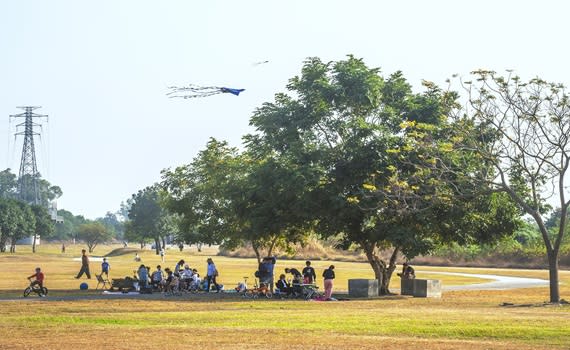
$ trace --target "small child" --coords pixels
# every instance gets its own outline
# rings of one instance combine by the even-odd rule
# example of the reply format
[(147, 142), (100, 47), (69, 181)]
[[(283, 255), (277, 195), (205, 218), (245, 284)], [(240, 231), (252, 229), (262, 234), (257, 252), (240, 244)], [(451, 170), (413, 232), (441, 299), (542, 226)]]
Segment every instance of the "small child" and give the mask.
[(26, 278), (31, 279), (33, 276), (35, 279), (31, 285), (32, 287), (38, 284), (41, 289), (43, 286), (44, 279), (45, 277), (40, 267), (38, 267), (35, 269), (35, 273), (28, 277)]
[(108, 277), (109, 273), (110, 265), (107, 261), (107, 258), (103, 258), (103, 263), (102, 261), (101, 268), (102, 270), (101, 275), (104, 274)]

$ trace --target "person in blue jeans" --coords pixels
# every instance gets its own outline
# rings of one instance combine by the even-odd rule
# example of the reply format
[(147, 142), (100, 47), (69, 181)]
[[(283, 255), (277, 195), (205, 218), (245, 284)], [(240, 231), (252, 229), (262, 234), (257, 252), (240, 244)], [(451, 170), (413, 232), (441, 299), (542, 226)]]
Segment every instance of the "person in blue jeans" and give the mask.
[(276, 263), (276, 257), (264, 257), (260, 266), (260, 283), (264, 283), (266, 285), (270, 287), (270, 290), (273, 294), (274, 284), (274, 267)]
[(217, 269), (212, 259), (208, 257), (207, 262), (207, 292), (210, 292), (212, 283), (215, 287), (217, 292), (219, 293), (221, 289), (219, 285), (217, 284), (216, 279), (216, 278), (219, 274)]

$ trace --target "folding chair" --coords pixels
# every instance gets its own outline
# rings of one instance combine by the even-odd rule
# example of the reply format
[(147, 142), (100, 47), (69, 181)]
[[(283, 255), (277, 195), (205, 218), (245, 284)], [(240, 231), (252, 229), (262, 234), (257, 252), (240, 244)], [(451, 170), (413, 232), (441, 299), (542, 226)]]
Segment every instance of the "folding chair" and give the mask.
[[(99, 285), (102, 284), (103, 284), (103, 289), (109, 289), (111, 286), (111, 284), (107, 277), (103, 278), (102, 274), (95, 274), (96, 277), (98, 282), (96, 289), (98, 289)], [(109, 287), (106, 286), (108, 285)]]

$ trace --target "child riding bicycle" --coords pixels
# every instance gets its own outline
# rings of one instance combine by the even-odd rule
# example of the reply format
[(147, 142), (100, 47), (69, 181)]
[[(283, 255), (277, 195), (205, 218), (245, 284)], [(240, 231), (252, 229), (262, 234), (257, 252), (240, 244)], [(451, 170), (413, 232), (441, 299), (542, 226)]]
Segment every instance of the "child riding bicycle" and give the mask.
[(39, 267), (38, 266), (35, 270), (35, 273), (28, 277), (27, 278), (31, 280), (31, 278), (35, 278), (35, 279), (31, 284), (32, 287), (39, 285), (39, 288), (42, 288), (43, 286), (44, 279), (45, 277), (43, 272), (41, 272), (41, 268)]

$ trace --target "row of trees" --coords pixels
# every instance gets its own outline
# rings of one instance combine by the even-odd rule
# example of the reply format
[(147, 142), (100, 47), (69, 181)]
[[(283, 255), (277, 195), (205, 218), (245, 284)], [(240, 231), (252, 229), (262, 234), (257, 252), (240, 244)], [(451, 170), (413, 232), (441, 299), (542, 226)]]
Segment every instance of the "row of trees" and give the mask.
[(38, 236), (50, 237), (54, 231), (54, 225), (49, 214), (47, 209), (50, 202), (62, 195), (61, 189), (57, 186), (52, 186), (47, 180), (43, 179), (38, 175), (37, 179), (39, 198), (39, 203), (31, 205), (20, 199), (28, 197), (28, 194), (22, 194), (18, 192), (18, 185), (19, 181), (25, 181), (28, 179), (19, 179), (12, 173), (10, 169), (6, 169), (0, 172), (0, 252), (5, 252), (8, 245), (9, 251), (14, 253), (17, 240), (28, 237), (33, 237), (32, 248), (34, 253), (36, 250), (36, 240)]
[[(473, 81), (456, 81), (468, 96), (464, 100), (455, 92), (424, 81), (425, 92), (414, 93), (400, 71), (385, 77), (377, 69), (367, 67), (362, 60), (349, 56), (346, 60), (326, 63), (315, 57), (306, 60), (300, 76), (292, 78), (287, 86), (288, 93), (277, 93), (274, 101), (258, 107), (250, 121), (256, 132), (244, 137), (244, 147), (241, 151), (213, 138), (190, 164), (162, 171), (163, 182), (133, 195), (128, 233), (159, 237), (178, 228), (180, 239), (188, 243), (199, 242), (221, 244), (229, 248), (250, 244), (259, 260), (263, 255), (271, 255), (276, 247), (288, 247), (292, 243), (303, 242), (309, 233), (340, 237), (342, 248), (356, 247), (364, 251), (384, 294), (388, 293), (390, 279), (400, 256), (410, 259), (446, 244), (491, 243), (511, 234), (521, 225), (521, 214), (528, 214), (536, 221), (548, 254), (551, 285), (551, 301), (558, 302), (558, 251), (565, 232), (568, 204), (564, 179), (570, 159), (568, 150), (568, 98), (562, 86), (537, 79), (525, 82), (514, 76), (502, 77), (488, 71), (473, 72)], [(549, 232), (542, 217), (552, 210), (547, 204), (548, 193), (559, 196), (560, 219), (557, 233)], [(380, 251), (391, 251), (388, 259), (383, 259)]]
[(124, 235), (124, 224), (117, 214), (109, 212), (103, 217), (92, 220), (87, 220), (83, 216), (74, 214), (65, 210), (59, 210), (57, 215), (63, 218), (62, 222), (54, 223), (46, 208), (53, 200), (59, 198), (62, 194), (60, 187), (51, 185), (48, 181), (39, 177), (38, 179), (40, 203), (36, 205), (29, 205), (21, 200), (23, 196), (18, 192), (18, 185), (19, 179), (9, 169), (0, 172), (0, 251), (4, 252), (9, 245), (11, 253), (15, 251), (15, 245), (18, 240), (30, 236), (34, 237), (33, 252), (36, 252), (36, 237), (40, 236), (45, 239), (60, 240), (60, 241), (80, 239), (86, 242), (90, 252), (100, 243), (115, 239), (122, 239)]
[(36, 243), (36, 236), (43, 235), (49, 236), (54, 230), (54, 225), (48, 212), (43, 206), (35, 205), (28, 205), (23, 202), (14, 199), (4, 198), (0, 198), (0, 252), (5, 252), (8, 245), (10, 252), (15, 252), (16, 242), (20, 239), (33, 236), (33, 250), (35, 253)]

